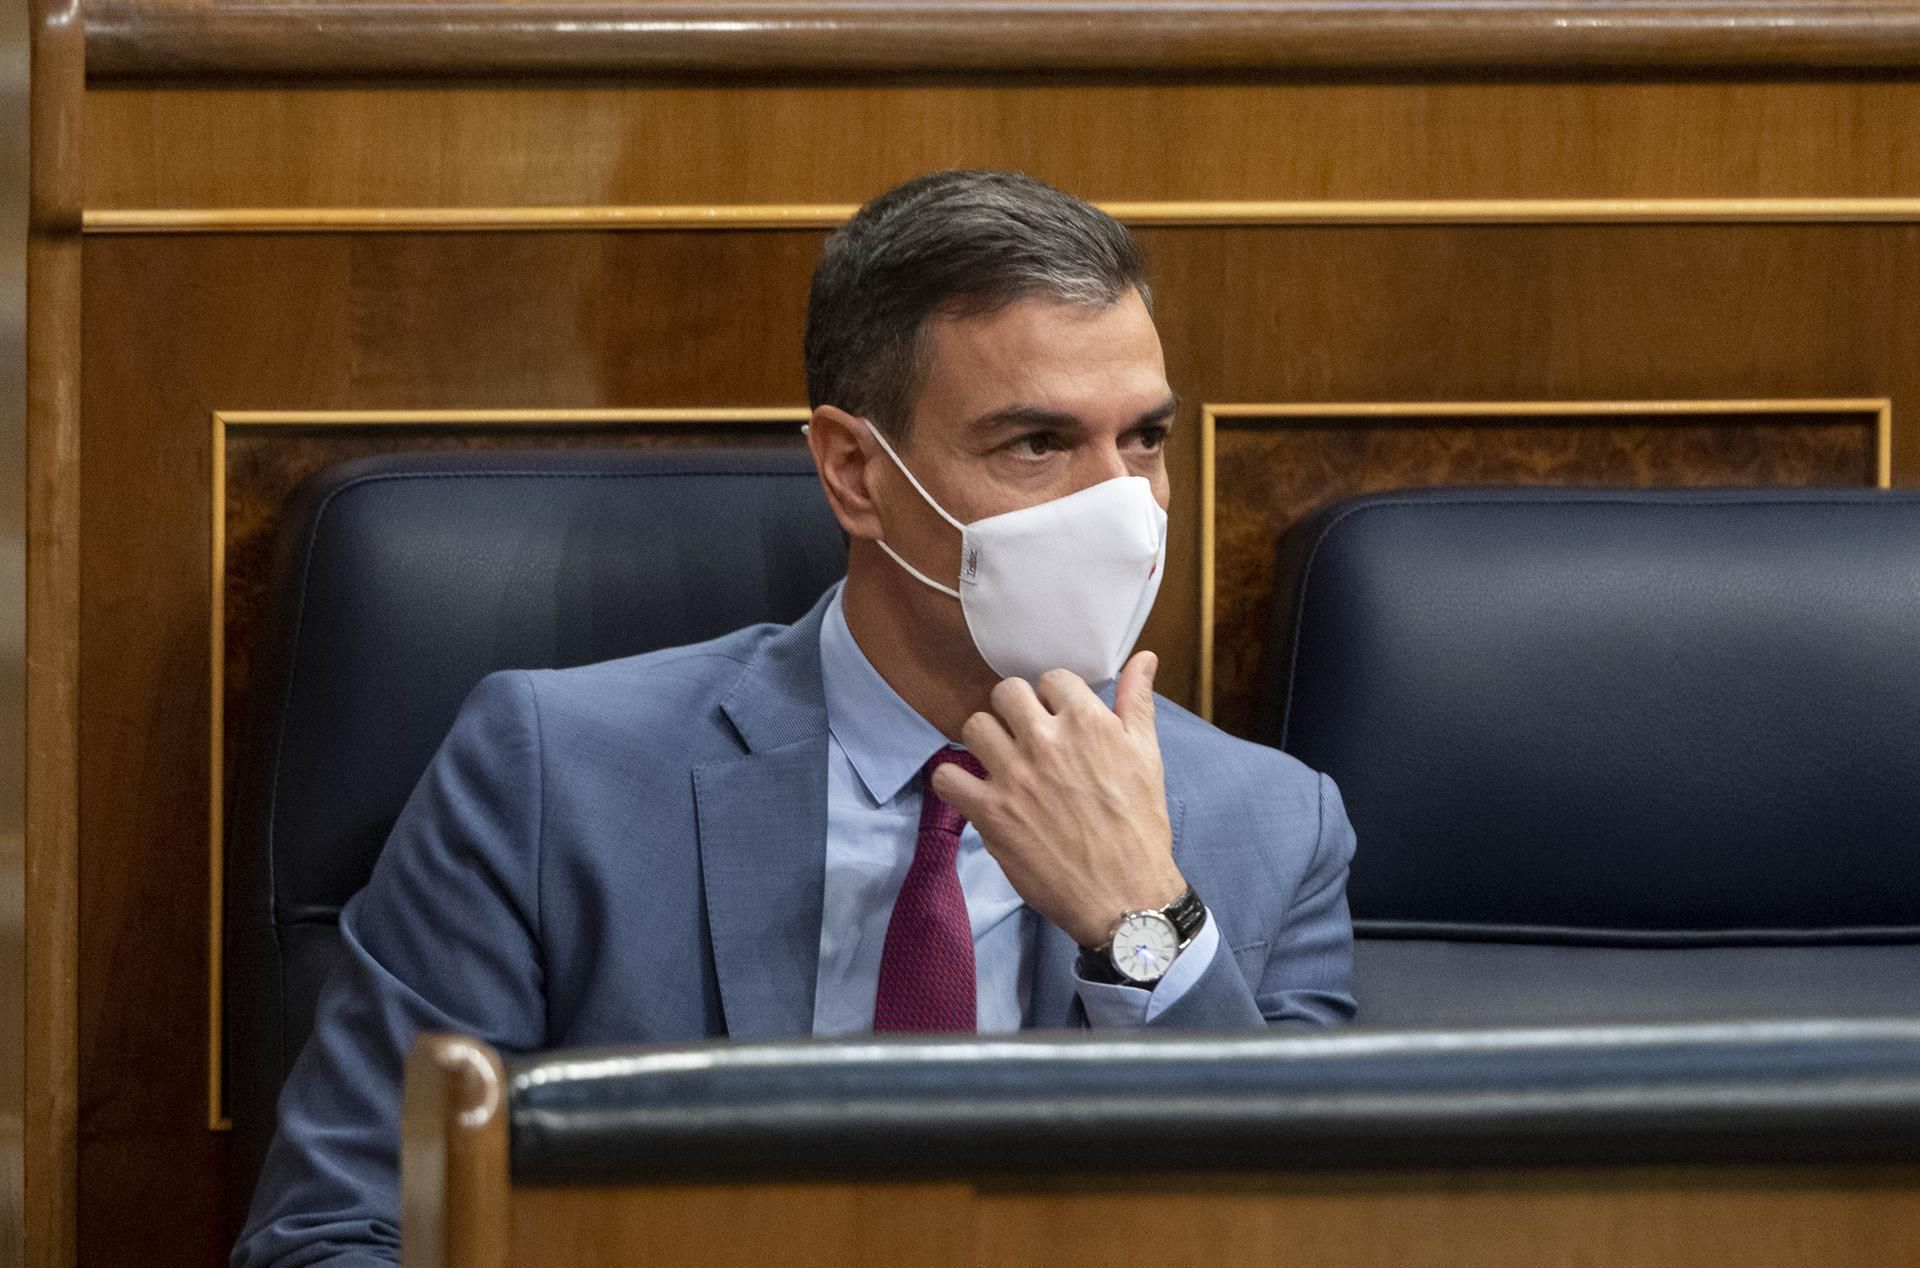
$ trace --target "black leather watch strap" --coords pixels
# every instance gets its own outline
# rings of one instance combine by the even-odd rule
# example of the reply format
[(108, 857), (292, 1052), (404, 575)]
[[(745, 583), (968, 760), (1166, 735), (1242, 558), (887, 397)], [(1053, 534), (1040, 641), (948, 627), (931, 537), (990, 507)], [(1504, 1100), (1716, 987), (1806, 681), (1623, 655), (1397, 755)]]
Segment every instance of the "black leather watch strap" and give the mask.
[(1204, 925), (1206, 910), (1204, 903), (1190, 884), (1182, 895), (1162, 910), (1174, 925), (1183, 945), (1193, 939)]
[(1112, 985), (1131, 985), (1112, 965), (1110, 953), (1104, 950), (1096, 952), (1082, 946), (1076, 964), (1076, 972), (1081, 979), (1089, 982)]

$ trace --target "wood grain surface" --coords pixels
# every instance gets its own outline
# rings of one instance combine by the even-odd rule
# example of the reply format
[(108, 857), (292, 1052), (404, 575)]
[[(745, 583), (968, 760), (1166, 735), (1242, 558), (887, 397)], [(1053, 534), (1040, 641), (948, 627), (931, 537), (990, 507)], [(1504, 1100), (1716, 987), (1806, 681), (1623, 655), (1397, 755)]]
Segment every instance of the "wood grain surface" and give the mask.
[[(1920, 223), (1920, 198), (1634, 199), (1528, 199), (1198, 200), (1097, 201), (1093, 204), (1131, 228), (1180, 227), (1393, 227), (1423, 225), (1812, 224)], [(89, 210), (82, 225), (86, 234), (471, 232), (475, 233), (573, 231), (657, 232), (667, 230), (835, 229), (852, 218), (858, 206), (850, 204), (611, 205), (536, 207), (125, 208)]]
[(979, 165), (1019, 168), (1095, 200), (1819, 197), (1920, 196), (1920, 82), (1873, 80), (1762, 82), (1430, 82), (1254, 84), (1213, 76), (1197, 82), (1062, 84), (1029, 78), (983, 87), (944, 83), (854, 85), (826, 76), (801, 85), (542, 85), (116, 86), (87, 93), (88, 208), (858, 204), (894, 183), (933, 168)]
[(509, 1268), (509, 1226), (507, 1080), (498, 1055), (485, 1044), (457, 1035), (430, 1034), (420, 1037), (407, 1055), (401, 1129), (402, 1227), (406, 1228), (405, 1268)]
[(1120, 1149), (1113, 1174), (1072, 1183), (800, 1185), (512, 1190), (514, 1263), (525, 1268), (646, 1267), (684, 1262), (685, 1246), (697, 1245), (705, 1268), (892, 1268), (903, 1263), (939, 1268), (1109, 1268), (1146, 1258), (1169, 1268), (1380, 1268), (1590, 1268), (1619, 1265), (1687, 1265), (1692, 1268), (1884, 1268), (1920, 1258), (1920, 1181), (1910, 1172), (1625, 1170), (1427, 1173), (1402, 1175), (1181, 1177), (1153, 1175), (1138, 1149)]
[(1920, 64), (1920, 12), (1897, 0), (1680, 0), (1630, 5), (1589, 0), (1537, 0), (1491, 5), (1462, 0), (1395, 0), (1359, 6), (1332, 0), (1122, 3), (1112, 0), (925, 0), (895, 7), (819, 0), (620, 3), (609, 0), (530, 2), (326, 0), (103, 0), (87, 7), (88, 69), (95, 78), (412, 76), (885, 74), (1262, 72), (1298, 76), (1342, 73), (1507, 71), (1713, 73), (1906, 69)]
[(971, 1186), (960, 1183), (879, 1185), (778, 1183), (755, 1186), (665, 1186), (655, 1189), (512, 1189), (512, 1261), (517, 1268), (578, 1268), (598, 1264), (651, 1268), (685, 1263), (689, 1247), (697, 1247), (702, 1268), (854, 1268), (864, 1265), (958, 1268), (969, 1264), (975, 1207)]
[(28, 9), (31, 42), (28, 91), (29, 232), (26, 259), (26, 721), (23, 908), (24, 1110), (21, 1128), (21, 1248), (28, 1268), (66, 1268), (75, 1261), (77, 1212), (78, 1023), (81, 817), (79, 639), (81, 616), (82, 243), (79, 235), (84, 194), (81, 139), (84, 54), (77, 4), (69, 0), (33, 0)]

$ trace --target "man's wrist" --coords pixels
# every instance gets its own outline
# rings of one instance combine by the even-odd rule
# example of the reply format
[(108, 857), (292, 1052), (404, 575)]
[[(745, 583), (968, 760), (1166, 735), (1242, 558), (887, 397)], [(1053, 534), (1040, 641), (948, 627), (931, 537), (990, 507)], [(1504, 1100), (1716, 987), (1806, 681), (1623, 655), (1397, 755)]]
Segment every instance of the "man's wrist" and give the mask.
[[(1101, 900), (1097, 909), (1089, 908), (1083, 916), (1076, 916), (1074, 925), (1062, 922), (1061, 926), (1082, 948), (1107, 946), (1118, 923), (1130, 913), (1147, 910), (1160, 910), (1179, 900), (1189, 889), (1188, 881), (1175, 869), (1169, 878), (1158, 884), (1134, 886), (1131, 891), (1123, 890), (1121, 899), (1108, 898)], [(1137, 898), (1141, 901), (1127, 901)]]

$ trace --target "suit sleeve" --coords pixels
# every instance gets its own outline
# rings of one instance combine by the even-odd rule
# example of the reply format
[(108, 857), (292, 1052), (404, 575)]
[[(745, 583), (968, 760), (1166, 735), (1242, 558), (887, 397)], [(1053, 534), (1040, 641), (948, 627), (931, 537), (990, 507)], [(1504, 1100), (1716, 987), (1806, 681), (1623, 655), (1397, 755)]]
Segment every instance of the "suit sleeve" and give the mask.
[(1319, 817), (1315, 848), (1283, 924), (1269, 944), (1264, 969), (1257, 983), (1250, 982), (1234, 955), (1222, 948), (1204, 973), (1176, 1002), (1153, 1018), (1148, 1027), (1187, 1030), (1251, 1028), (1263, 1025), (1330, 1025), (1352, 1020), (1358, 1008), (1352, 994), (1353, 936), (1346, 895), (1346, 883), (1356, 839), (1337, 788), (1329, 777), (1319, 774)]
[(545, 1030), (539, 899), (542, 781), (538, 710), (531, 678), (523, 673), (494, 674), (477, 686), (399, 817), (368, 884), (340, 914), (342, 957), (320, 996), (312, 1037), (296, 1060), (280, 1099), (278, 1131), (269, 1149), (244, 1231), (231, 1259), (235, 1268), (392, 1264), (399, 1256), (398, 1149), (403, 1063), (415, 1036), (424, 1030), (462, 1031), (508, 1051), (540, 1048)]

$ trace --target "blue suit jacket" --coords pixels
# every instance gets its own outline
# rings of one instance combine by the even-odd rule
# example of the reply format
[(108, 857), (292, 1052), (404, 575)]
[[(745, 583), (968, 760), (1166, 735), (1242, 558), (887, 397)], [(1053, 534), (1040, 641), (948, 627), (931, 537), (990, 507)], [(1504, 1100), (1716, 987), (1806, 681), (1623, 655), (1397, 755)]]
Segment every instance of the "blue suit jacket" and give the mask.
[[(397, 1143), (403, 1059), (418, 1031), (434, 1029), (472, 1033), (508, 1052), (591, 1044), (806, 1036), (811, 1030), (823, 893), (828, 735), (818, 656), (823, 603), (794, 626), (759, 625), (711, 642), (572, 670), (494, 673), (476, 688), (400, 816), (370, 880), (340, 917), (346, 959), (321, 995), (314, 1034), (293, 1068), (236, 1264), (390, 1263), (398, 1247)], [(1223, 946), (1205, 975), (1152, 1025), (1168, 1029), (1247, 1028), (1270, 1022), (1330, 1023), (1351, 1017), (1351, 933), (1344, 888), (1354, 838), (1333, 783), (1274, 750), (1231, 738), (1164, 700), (1157, 710), (1176, 860), (1219, 922)], [(1038, 946), (1027, 1025), (1080, 1027), (1071, 938), (1047, 925)]]

